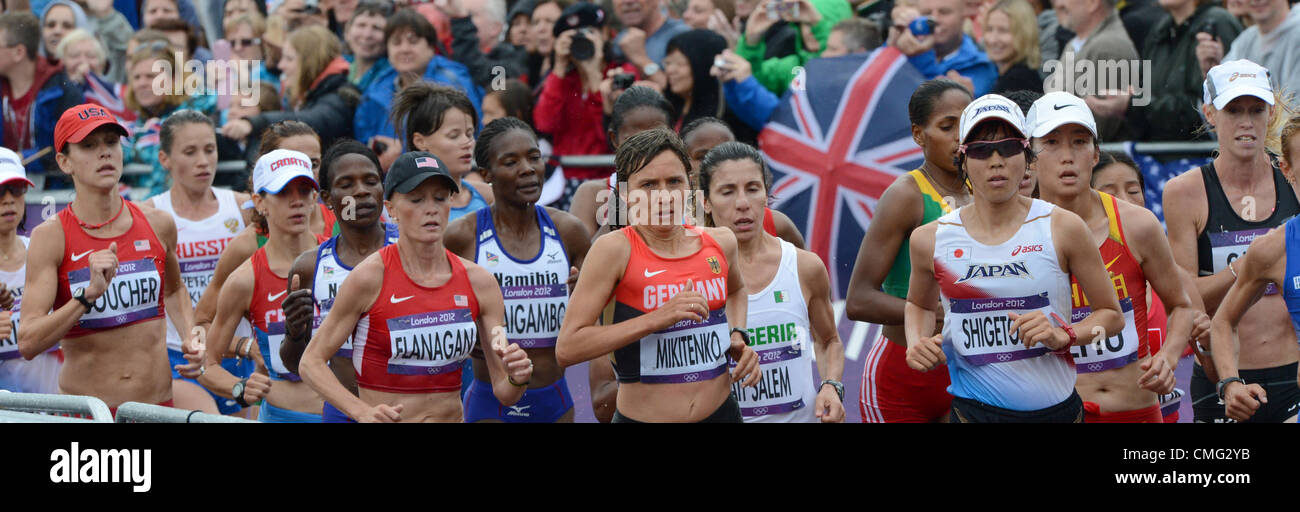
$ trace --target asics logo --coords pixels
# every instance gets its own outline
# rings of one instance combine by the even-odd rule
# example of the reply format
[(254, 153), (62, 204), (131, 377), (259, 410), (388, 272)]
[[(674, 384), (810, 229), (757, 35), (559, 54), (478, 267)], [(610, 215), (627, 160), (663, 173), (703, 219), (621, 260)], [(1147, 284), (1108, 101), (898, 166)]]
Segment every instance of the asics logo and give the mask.
[(268, 294), (267, 298), (269, 302), (273, 302), (287, 293), (287, 290), (274, 294)]
[(1043, 247), (1040, 243), (1035, 245), (1021, 245), (1017, 247), (1012, 251), (1011, 256), (1015, 256), (1022, 253), (1039, 252), (1043, 251)]
[(94, 252), (90, 250), (88, 250), (80, 254), (74, 254), (70, 257), (72, 261), (77, 261), (92, 252)]
[(648, 267), (647, 269), (644, 270), (644, 275), (646, 278), (650, 278), (660, 274), (667, 271), (665, 270), (667, 269), (653, 272), (649, 271)]
[(390, 303), (397, 304), (413, 298), (413, 296), (408, 296), (400, 298), (396, 297), (395, 294), (390, 296)]

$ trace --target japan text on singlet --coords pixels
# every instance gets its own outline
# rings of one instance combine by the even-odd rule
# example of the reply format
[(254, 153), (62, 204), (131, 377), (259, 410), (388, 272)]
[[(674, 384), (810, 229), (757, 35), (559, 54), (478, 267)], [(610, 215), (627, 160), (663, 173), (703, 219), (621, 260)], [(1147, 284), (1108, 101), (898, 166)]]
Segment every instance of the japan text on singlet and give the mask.
[(1065, 401), (1074, 390), (1076, 373), (1069, 354), (1054, 352), (1041, 344), (1027, 349), (1011, 327), (1010, 312), (1022, 314), (1040, 311), (1054, 324), (1052, 312), (1062, 319), (1069, 318), (1070, 294), (1069, 276), (1061, 269), (1051, 234), (1052, 204), (1034, 199), (1022, 227), (1009, 239), (998, 245), (984, 245), (973, 239), (962, 225), (961, 208), (938, 219), (934, 255), (935, 276), (939, 283), (945, 314), (943, 329), (944, 349), (951, 378), (950, 394), (1007, 409), (1022, 411), (1042, 409)]
[[(1140, 265), (1129, 248), (1118, 213), (1119, 205), (1117, 198), (1101, 192), (1097, 192), (1108, 219), (1108, 238), (1100, 245), (1099, 250), (1118, 298), (1125, 324), (1121, 332), (1113, 336), (1085, 345), (1076, 346), (1071, 349), (1078, 373), (1092, 373), (1124, 367), (1148, 355), (1151, 351), (1148, 341), (1146, 291), (1146, 277)], [(1087, 298), (1082, 294), (1075, 279), (1071, 275), (1072, 312), (1071, 323), (1077, 323), (1092, 313)]]
[[(22, 297), (25, 284), (26, 264), (15, 271), (6, 271), (0, 270), (0, 283), (3, 283), (10, 292), (13, 298), (13, 305), (11, 311), (11, 323), (12, 331), (8, 337), (0, 338), (0, 361), (21, 357), (17, 344)], [(25, 247), (29, 246), (29, 238), (21, 236), (17, 237)], [(58, 344), (54, 344), (48, 351), (57, 350)]]
[(89, 235), (80, 226), (69, 205), (57, 215), (64, 231), (65, 245), (64, 254), (58, 269), (58, 287), (53, 309), (56, 310), (72, 299), (72, 292), (90, 285), (89, 254), (95, 251), (108, 249), (111, 243), (116, 242), (118, 269), (103, 295), (93, 302), (94, 307), (80, 318), (64, 337), (74, 338), (165, 316), (163, 301), (164, 294), (166, 250), (157, 237), (143, 212), (131, 202), (123, 200), (123, 206), (132, 218), (132, 225), (124, 234), (111, 238), (100, 238)]
[(270, 377), (275, 380), (300, 381), (300, 377), (288, 370), (280, 355), (280, 351), (285, 335), (285, 318), (282, 308), (282, 304), (287, 295), (288, 279), (273, 272), (269, 267), (265, 247), (256, 250), (251, 259), (254, 279), (254, 288), (248, 309), (247, 318), (252, 325), (254, 334)]
[[(320, 326), (332, 307), (343, 282), (353, 269), (338, 259), (337, 245), (341, 235), (336, 235), (321, 244), (317, 249), (312, 293), (316, 308), (313, 320), (313, 335)], [(384, 246), (395, 244), (399, 235), (395, 225), (385, 223), (383, 226), (385, 231)], [(351, 358), (353, 350), (352, 338), (350, 335), (336, 354), (336, 357)]]
[(781, 259), (775, 276), (765, 288), (748, 295), (747, 326), (751, 347), (759, 358), (761, 378), (756, 387), (743, 387), (740, 382), (733, 383), (732, 390), (738, 401), (745, 422), (811, 422), (815, 420), (814, 410), (817, 388), (812, 371), (812, 359), (813, 341), (811, 337), (807, 303), (803, 294), (798, 271), (797, 251), (791, 243), (781, 240)]
[(380, 292), (372, 306), (360, 318), (353, 334), (353, 361), (359, 387), (391, 393), (429, 393), (458, 391), (461, 385), (461, 364), (469, 355), (478, 340), (477, 320), (479, 313), (479, 306), (464, 265), (454, 253), (444, 251), (452, 272), (449, 281), (437, 287), (424, 287), (413, 282), (403, 270), (398, 244), (383, 247), (379, 252), (386, 270)]
[(568, 303), (568, 280), (570, 265), (567, 254), (558, 231), (543, 206), (535, 206), (541, 238), (539, 252), (528, 259), (521, 260), (508, 253), (501, 244), (494, 226), (490, 208), (480, 209), (476, 214), (477, 223), (476, 240), (476, 262), (494, 275), (501, 288), (504, 300), (506, 329), (508, 340), (526, 349), (554, 347)]
[[(218, 201), (218, 211), (212, 215), (202, 220), (188, 220), (177, 215), (172, 203), (169, 190), (151, 198), (155, 208), (172, 215), (177, 228), (177, 247), (176, 252), (182, 282), (186, 287), (193, 305), (197, 305), (204, 291), (212, 279), (219, 259), (231, 239), (245, 227), (244, 222), (233, 192), (226, 189), (211, 188)], [(181, 338), (170, 321), (166, 323), (167, 345), (170, 350), (181, 351)], [(235, 336), (246, 336), (252, 334), (247, 324), (241, 321)]]
[(729, 267), (721, 248), (713, 238), (697, 227), (688, 227), (688, 236), (700, 236), (701, 247), (696, 253), (678, 258), (663, 258), (653, 253), (632, 226), (620, 230), (632, 246), (628, 262), (614, 295), (614, 322), (622, 322), (658, 309), (684, 288), (688, 279), (693, 279), (694, 289), (706, 298), (710, 312), (703, 322), (684, 320), (614, 351), (614, 369), (620, 382), (664, 383), (683, 383), (707, 381), (727, 373), (727, 351), (730, 346), (729, 327), (725, 310), (728, 288), (727, 278)]
[[(1271, 229), (1284, 223), (1287, 219), (1300, 213), (1300, 206), (1291, 187), (1277, 167), (1273, 168), (1272, 175), (1276, 197), (1274, 209), (1267, 217), (1257, 221), (1248, 221), (1240, 217), (1229, 202), (1223, 189), (1213, 162), (1200, 168), (1207, 197), (1207, 219), (1205, 227), (1197, 236), (1199, 275), (1204, 276), (1220, 272), (1243, 254), (1254, 239), (1265, 234)], [(1265, 295), (1272, 295), (1279, 292), (1274, 284), (1269, 284), (1264, 291)], [(1259, 217), (1266, 212), (1259, 211), (1255, 217)]]

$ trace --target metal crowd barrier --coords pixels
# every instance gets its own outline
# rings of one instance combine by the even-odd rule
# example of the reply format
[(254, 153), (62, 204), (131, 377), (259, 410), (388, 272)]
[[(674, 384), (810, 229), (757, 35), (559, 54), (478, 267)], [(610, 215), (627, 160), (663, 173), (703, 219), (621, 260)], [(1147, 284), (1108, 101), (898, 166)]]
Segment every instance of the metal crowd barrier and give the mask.
[(0, 410), (0, 423), (96, 423), (98, 422), (86, 419), (61, 416), (40, 414), (12, 411)]
[(198, 411), (191, 411), (149, 404), (134, 402), (126, 402), (117, 408), (116, 423), (259, 423), (255, 421), (245, 419), (205, 413)]
[(95, 422), (112, 423), (114, 418), (105, 403), (98, 398), (86, 396), (0, 392), (0, 411), (27, 413), (73, 414), (90, 417), (91, 421)]

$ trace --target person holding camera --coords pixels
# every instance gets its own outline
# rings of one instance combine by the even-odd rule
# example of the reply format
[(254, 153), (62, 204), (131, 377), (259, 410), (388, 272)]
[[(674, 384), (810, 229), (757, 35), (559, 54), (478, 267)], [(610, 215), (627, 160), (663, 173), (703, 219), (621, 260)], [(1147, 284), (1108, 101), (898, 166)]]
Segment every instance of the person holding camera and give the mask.
[[(600, 84), (613, 72), (636, 74), (636, 70), (630, 65), (615, 66), (606, 59), (606, 40), (603, 30), (606, 20), (606, 13), (597, 5), (584, 2), (569, 6), (561, 13), (551, 32), (555, 35), (553, 62), (553, 69), (543, 82), (533, 116), (535, 126), (538, 131), (549, 135), (554, 146), (554, 156), (603, 154), (609, 151), (609, 144), (602, 128), (603, 102)], [(564, 169), (567, 182), (564, 197), (569, 197), (583, 181), (607, 177), (609, 168)]]
[[(818, 57), (827, 44), (831, 29), (841, 20), (852, 17), (852, 11), (847, 3), (839, 0), (764, 0), (759, 2), (750, 14), (742, 35), (735, 46), (735, 52), (749, 61), (755, 78), (766, 88), (779, 95), (785, 92), (800, 67), (810, 59)], [(764, 37), (769, 29), (782, 21), (797, 27), (793, 53), (769, 53), (769, 41)]]
[(1207, 0), (1166, 0), (1160, 3), (1167, 12), (1149, 33), (1146, 39), (1139, 48), (1142, 58), (1152, 63), (1151, 90), (1162, 93), (1153, 96), (1150, 105), (1134, 108), (1130, 115), (1137, 140), (1179, 140), (1208, 139), (1207, 134), (1196, 135), (1197, 130), (1203, 123), (1199, 111), (1202, 100), (1203, 73), (1197, 57), (1198, 43), (1203, 33), (1229, 47), (1243, 29), (1239, 22), (1226, 10)]
[(894, 9), (891, 16), (893, 23), (889, 31), (887, 42), (909, 57), (909, 62), (928, 79), (944, 76), (967, 86), (976, 98), (989, 93), (998, 77), (997, 67), (983, 50), (978, 47), (973, 39), (962, 31), (964, 4), (961, 0), (920, 0), (915, 8), (900, 5)]

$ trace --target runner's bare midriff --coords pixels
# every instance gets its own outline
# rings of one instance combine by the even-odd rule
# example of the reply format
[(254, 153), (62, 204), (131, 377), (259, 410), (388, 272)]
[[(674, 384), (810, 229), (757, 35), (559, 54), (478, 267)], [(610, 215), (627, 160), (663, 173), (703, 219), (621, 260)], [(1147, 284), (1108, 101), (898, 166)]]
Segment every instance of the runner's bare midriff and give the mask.
[(1138, 410), (1159, 404), (1158, 396), (1154, 393), (1138, 387), (1138, 381), (1145, 372), (1141, 368), (1141, 364), (1152, 356), (1148, 356), (1122, 367), (1091, 373), (1079, 373), (1076, 382), (1076, 389), (1083, 400), (1098, 404), (1102, 412), (1121, 412)]
[(1300, 356), (1297, 350), (1297, 340), (1291, 323), (1285, 320), (1290, 316), (1281, 294), (1262, 296), (1259, 301), (1248, 309), (1237, 326), (1237, 337), (1239, 341), (1238, 369), (1258, 369), (1271, 368), (1296, 362)]
[(727, 399), (731, 391), (730, 381), (731, 375), (725, 372), (711, 380), (700, 382), (662, 384), (632, 383), (619, 383), (617, 394), (617, 407), (620, 414), (634, 420), (644, 422), (698, 422), (711, 416)]
[(427, 393), (393, 393), (367, 389), (362, 387), (358, 398), (370, 405), (387, 404), (391, 406), (402, 405), (401, 423), (459, 423), (464, 421), (464, 414), (459, 393), (455, 391)]
[(111, 408), (129, 401), (151, 404), (163, 403), (172, 398), (172, 384), (170, 364), (163, 334), (163, 317), (158, 318), (62, 341), (61, 345), (65, 360), (59, 378), (59, 390), (65, 394), (93, 396), (102, 400)]

